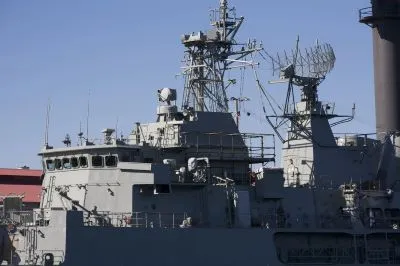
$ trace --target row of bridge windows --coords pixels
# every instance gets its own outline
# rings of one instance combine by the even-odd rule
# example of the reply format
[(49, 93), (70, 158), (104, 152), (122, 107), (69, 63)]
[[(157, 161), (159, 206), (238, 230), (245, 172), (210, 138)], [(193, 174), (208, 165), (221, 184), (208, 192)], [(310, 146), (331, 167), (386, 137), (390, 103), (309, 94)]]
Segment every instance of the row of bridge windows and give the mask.
[[(56, 170), (69, 169), (86, 168), (89, 166), (88, 157), (86, 156), (81, 156), (77, 157), (68, 157), (52, 159), (47, 159), (45, 163), (46, 165), (46, 169), (51, 171)], [(91, 167), (101, 168), (102, 167), (116, 167), (118, 162), (117, 156), (113, 155), (108, 155), (104, 156), (98, 155), (94, 155), (89, 157), (91, 160)]]

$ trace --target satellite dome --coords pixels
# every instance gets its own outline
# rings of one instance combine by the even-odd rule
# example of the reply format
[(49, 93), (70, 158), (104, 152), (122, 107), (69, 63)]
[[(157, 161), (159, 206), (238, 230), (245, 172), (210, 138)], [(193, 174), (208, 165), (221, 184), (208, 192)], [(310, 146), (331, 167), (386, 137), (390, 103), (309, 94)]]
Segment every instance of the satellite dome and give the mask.
[(158, 90), (159, 98), (160, 101), (165, 102), (175, 101), (176, 99), (176, 90), (174, 89), (168, 88), (164, 88), (160, 90)]

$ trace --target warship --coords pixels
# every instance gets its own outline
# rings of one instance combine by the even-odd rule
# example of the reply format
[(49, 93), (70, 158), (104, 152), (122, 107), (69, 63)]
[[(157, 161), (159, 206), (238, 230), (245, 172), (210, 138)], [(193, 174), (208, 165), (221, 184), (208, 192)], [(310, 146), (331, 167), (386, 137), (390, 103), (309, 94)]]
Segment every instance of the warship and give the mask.
[[(307, 265), (370, 265), (385, 264), (400, 265), (400, 206), (398, 185), (400, 110), (399, 100), (400, 40), (397, 30), (400, 22), (400, 0), (373, 0), (371, 7), (359, 10), (359, 20), (373, 29), (376, 99), (377, 134), (334, 134), (331, 127), (351, 121), (354, 115), (342, 116), (335, 114), (333, 105), (324, 103), (318, 99), (318, 87), (335, 65), (335, 56), (331, 45), (319, 43), (302, 53), (298, 47), (290, 54), (272, 56), (257, 41), (239, 42), (235, 38), (244, 20), (225, 0), (220, 0), (219, 7), (211, 11), (211, 30), (182, 35), (181, 41), (185, 49), (183, 72), (184, 82), (182, 106), (177, 108), (177, 91), (171, 88), (157, 89), (158, 104), (155, 122), (135, 124), (129, 136), (120, 138), (112, 127), (102, 130), (104, 137), (99, 144), (80, 133), (80, 144), (72, 147), (70, 136), (64, 138), (65, 147), (54, 148), (46, 141), (40, 153), (44, 170), (40, 208), (21, 212), (15, 199), (6, 200), (0, 232), (0, 261), (13, 265), (113, 265), (174, 266), (182, 264), (195, 266), (216, 265), (238, 266)], [(245, 69), (254, 75), (260, 94), (267, 103), (264, 107), (265, 117), (275, 134), (244, 133), (239, 131), (239, 105), (247, 98), (228, 95), (229, 89), (237, 80), (227, 78), (228, 71)], [(279, 108), (274, 107), (265, 85), (258, 77), (256, 55), (271, 63), (274, 74), (280, 77), (268, 84), (283, 83), (288, 84), (285, 104)], [(275, 166), (275, 138), (282, 142), (281, 167)], [(232, 115), (229, 109), (230, 100), (236, 108)]]

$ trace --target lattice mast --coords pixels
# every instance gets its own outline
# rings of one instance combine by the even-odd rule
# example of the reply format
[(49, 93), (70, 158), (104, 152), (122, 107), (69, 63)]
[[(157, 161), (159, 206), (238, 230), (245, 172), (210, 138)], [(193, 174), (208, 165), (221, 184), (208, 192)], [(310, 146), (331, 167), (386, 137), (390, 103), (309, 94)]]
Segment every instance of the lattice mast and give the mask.
[(260, 49), (255, 43), (250, 41), (246, 44), (240, 44), (236, 42), (235, 37), (245, 17), (236, 18), (235, 8), (229, 8), (226, 0), (220, 0), (220, 7), (211, 11), (211, 24), (212, 28), (205, 33), (201, 31), (196, 33), (188, 34), (182, 36), (182, 42), (186, 48), (184, 60), (183, 74), (185, 79), (183, 100), (182, 105), (183, 108), (192, 108), (197, 111), (224, 112), (229, 112), (227, 89), (230, 85), (235, 84), (234, 80), (225, 81), (225, 72), (230, 69), (238, 67), (243, 67), (254, 64), (250, 61), (244, 60), (246, 56)]

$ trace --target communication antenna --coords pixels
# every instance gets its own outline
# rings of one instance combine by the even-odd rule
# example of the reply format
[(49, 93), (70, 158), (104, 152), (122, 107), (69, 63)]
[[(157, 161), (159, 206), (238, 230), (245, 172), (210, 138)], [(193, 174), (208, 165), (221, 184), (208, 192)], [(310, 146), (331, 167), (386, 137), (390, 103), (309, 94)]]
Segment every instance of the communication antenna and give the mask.
[(83, 135), (84, 133), (82, 131), (82, 124), (80, 120), (79, 132), (78, 135), (80, 146), (84, 145), (83, 144), (83, 139), (84, 139)]
[(90, 144), (89, 141), (89, 126), (90, 110), (90, 100), (91, 92), (89, 88), (88, 95), (87, 109), (86, 126), (86, 145)]
[(227, 95), (227, 90), (229, 86), (235, 84), (235, 80), (225, 80), (225, 72), (235, 68), (242, 68), (257, 65), (252, 61), (246, 60), (246, 57), (262, 49), (261, 44), (257, 44), (256, 41), (251, 41), (240, 43), (235, 38), (244, 20), (244, 17), (236, 17), (236, 9), (228, 6), (227, 0), (220, 0), (220, 4), (218, 8), (211, 10), (211, 24), (212, 28), (206, 32), (199, 32), (182, 35), (181, 42), (186, 48), (182, 75), (184, 76), (184, 94), (182, 104), (182, 109), (187, 109), (191, 108), (197, 111), (222, 112), (229, 112), (229, 98)]
[(115, 138), (117, 142), (118, 139), (118, 126), (119, 118), (118, 116), (116, 120), (115, 131)]
[(48, 144), (49, 138), (49, 126), (50, 120), (51, 102), (49, 97), (46, 110), (46, 114), (45, 129), (45, 136), (44, 145), (46, 149), (50, 149), (51, 148)]

